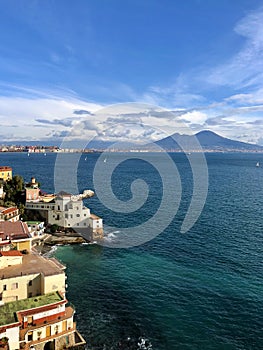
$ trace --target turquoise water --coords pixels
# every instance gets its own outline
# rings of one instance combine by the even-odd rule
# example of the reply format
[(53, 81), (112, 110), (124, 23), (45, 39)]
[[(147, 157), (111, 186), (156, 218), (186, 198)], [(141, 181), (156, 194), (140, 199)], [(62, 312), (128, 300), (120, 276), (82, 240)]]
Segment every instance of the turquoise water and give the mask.
[[(67, 297), (76, 307), (76, 318), (79, 330), (87, 340), (89, 349), (137, 349), (137, 341), (140, 336), (148, 337), (155, 350), (190, 349), (263, 349), (263, 294), (262, 277), (263, 273), (262, 246), (263, 168), (255, 168), (257, 160), (263, 165), (263, 155), (249, 154), (206, 154), (209, 172), (209, 190), (207, 200), (201, 217), (187, 234), (180, 234), (180, 227), (190, 200), (192, 188), (191, 171), (186, 159), (183, 155), (173, 154), (172, 156), (179, 169), (183, 185), (183, 196), (179, 212), (167, 229), (153, 240), (138, 247), (127, 249), (113, 249), (91, 245), (57, 247), (56, 256), (67, 265), (68, 286)], [(126, 162), (116, 170), (113, 179), (113, 190), (120, 199), (126, 200), (130, 197), (129, 185), (134, 178), (141, 177), (147, 181), (150, 187), (149, 199), (140, 212), (130, 215), (114, 214), (101, 204), (96, 197), (89, 200), (88, 204), (96, 213), (104, 218), (105, 223), (118, 226), (121, 233), (121, 228), (149, 218), (159, 206), (162, 189), (159, 176), (152, 167), (138, 159)], [(51, 154), (44, 155), (0, 154), (0, 165), (12, 165), (14, 172), (24, 176), (27, 181), (34, 174), (47, 192), (54, 190), (53, 179), (53, 169), (56, 156)], [(92, 171), (98, 155), (88, 155), (88, 161), (80, 160), (78, 176), (80, 189), (92, 187)]]

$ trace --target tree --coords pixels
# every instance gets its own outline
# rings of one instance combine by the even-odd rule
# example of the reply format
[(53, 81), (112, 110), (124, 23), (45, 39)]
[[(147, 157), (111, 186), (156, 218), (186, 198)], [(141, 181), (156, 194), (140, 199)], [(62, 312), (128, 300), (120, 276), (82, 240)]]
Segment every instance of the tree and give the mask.
[(53, 224), (52, 226), (51, 224), (50, 231), (51, 233), (55, 233), (58, 229), (58, 225), (57, 224)]
[(24, 203), (24, 182), (23, 178), (19, 175), (15, 175), (13, 178), (5, 182), (4, 185), (5, 199), (4, 197), (5, 203), (11, 202), (19, 205), (20, 203)]

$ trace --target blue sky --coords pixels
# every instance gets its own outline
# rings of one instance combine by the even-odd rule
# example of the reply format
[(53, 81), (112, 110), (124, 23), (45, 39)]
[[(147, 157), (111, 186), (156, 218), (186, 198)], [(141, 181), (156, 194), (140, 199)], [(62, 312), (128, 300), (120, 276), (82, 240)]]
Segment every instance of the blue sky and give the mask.
[[(79, 138), (84, 131), (106, 140), (114, 139), (139, 140), (147, 136), (156, 139), (178, 131), (178, 122), (183, 123), (189, 133), (207, 129), (213, 130), (223, 136), (245, 141), (263, 144), (262, 130), (263, 92), (263, 1), (253, 0), (172, 0), (100, 0), (96, 1), (84, 0), (69, 1), (61, 0), (0, 0), (0, 119), (1, 125), (0, 140), (49, 140), (62, 139), (68, 132)], [(124, 103), (121, 108), (107, 110), (107, 105)], [(173, 115), (161, 113), (164, 109), (173, 111)], [(142, 104), (135, 107), (127, 102)]]

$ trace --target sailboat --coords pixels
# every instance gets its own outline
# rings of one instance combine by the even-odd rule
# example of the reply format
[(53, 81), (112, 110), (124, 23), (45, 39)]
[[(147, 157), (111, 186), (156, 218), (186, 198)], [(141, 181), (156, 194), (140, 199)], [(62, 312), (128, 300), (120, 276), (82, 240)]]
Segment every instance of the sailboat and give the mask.
[(260, 165), (260, 163), (258, 161), (256, 164), (256, 167), (259, 167)]

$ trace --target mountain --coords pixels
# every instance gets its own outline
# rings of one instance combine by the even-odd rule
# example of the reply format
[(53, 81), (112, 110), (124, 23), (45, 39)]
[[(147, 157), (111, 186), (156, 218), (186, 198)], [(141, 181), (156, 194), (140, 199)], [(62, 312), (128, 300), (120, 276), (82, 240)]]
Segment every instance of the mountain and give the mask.
[[(165, 151), (181, 151), (183, 149), (188, 152), (196, 150), (196, 140), (198, 140), (204, 151), (220, 151), (227, 152), (236, 151), (249, 152), (258, 151), (263, 152), (263, 146), (233, 140), (221, 136), (209, 130), (205, 130), (197, 133), (194, 135), (183, 135), (176, 133), (172, 135), (155, 142), (156, 143), (142, 146), (127, 142), (118, 142), (114, 148), (115, 143), (112, 141), (105, 141), (98, 139), (91, 140), (86, 146), (86, 148), (97, 150), (105, 150), (109, 147), (118, 151), (137, 150), (137, 151), (141, 150), (156, 151), (154, 144), (160, 146)], [(31, 145), (38, 146), (36, 145), (48, 146), (55, 145), (59, 147), (61, 146), (60, 142), (51, 140), (49, 141), (17, 141), (3, 142), (7, 145)], [(73, 143), (71, 148), (79, 148), (77, 143)]]
[(221, 136), (209, 130), (199, 132), (194, 135), (181, 135), (177, 133), (160, 140), (155, 143), (166, 151), (171, 150), (180, 150), (181, 148), (179, 144), (183, 146), (187, 150), (195, 150), (195, 138), (198, 140), (201, 146), (204, 150), (219, 151), (263, 151), (263, 147), (258, 145), (232, 140)]

